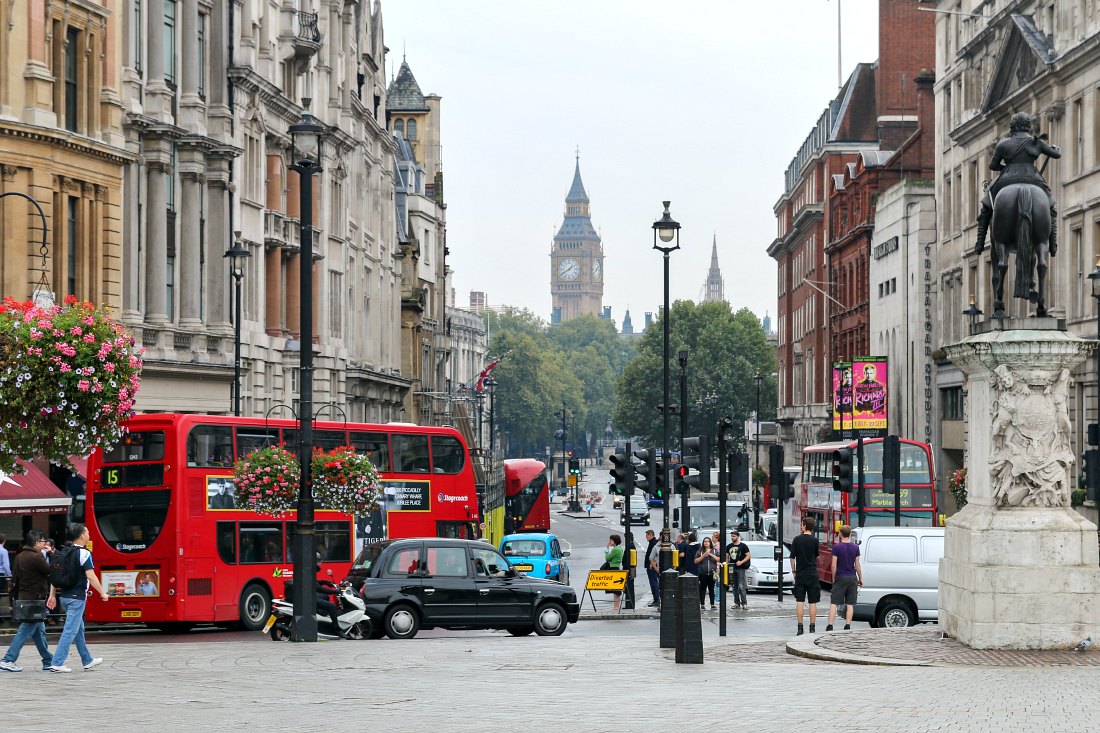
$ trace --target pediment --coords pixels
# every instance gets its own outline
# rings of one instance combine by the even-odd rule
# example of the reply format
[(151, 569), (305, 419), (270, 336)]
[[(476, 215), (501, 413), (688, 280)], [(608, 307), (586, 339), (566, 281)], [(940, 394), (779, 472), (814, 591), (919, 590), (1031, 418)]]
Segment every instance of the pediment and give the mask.
[(1048, 65), (1053, 58), (1054, 52), (1046, 35), (1039, 30), (1030, 16), (1015, 14), (1010, 16), (1009, 28), (998, 55), (997, 65), (992, 76), (982, 110), (987, 112), (1019, 89), (1028, 86), (1032, 81), (1048, 72)]

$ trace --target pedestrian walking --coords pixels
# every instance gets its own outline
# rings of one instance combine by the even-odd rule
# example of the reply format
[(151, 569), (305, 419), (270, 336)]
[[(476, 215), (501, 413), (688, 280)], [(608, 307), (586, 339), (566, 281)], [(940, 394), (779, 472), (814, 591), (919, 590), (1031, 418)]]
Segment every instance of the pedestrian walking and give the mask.
[(685, 555), (689, 544), (686, 535), (683, 533), (679, 533), (674, 544), (675, 550), (677, 557), (677, 569), (680, 574), (684, 573), (686, 564), (685, 559)]
[(726, 551), (726, 555), (731, 571), (731, 588), (735, 609), (747, 609), (747, 570), (751, 562), (751, 553), (747, 545), (742, 542), (738, 531), (733, 531), (731, 535), (731, 542)]
[[(721, 564), (722, 560), (720, 559), (720, 564), (715, 583), (715, 602), (720, 603), (723, 586), (721, 575)], [(715, 529), (711, 536), (712, 545), (716, 551), (720, 551), (723, 546), (721, 539), (721, 533)]]
[(831, 594), (826, 631), (832, 631), (838, 604), (842, 603), (846, 605), (844, 630), (849, 630), (853, 616), (858, 593), (858, 587), (862, 585), (862, 571), (859, 559), (860, 554), (859, 547), (851, 541), (851, 526), (844, 525), (840, 528), (841, 542), (833, 547), (832, 560), (833, 584)]
[(9, 553), (5, 546), (6, 538), (4, 534), (0, 533), (0, 595), (8, 591), (9, 579), (12, 573)]
[[(41, 551), (46, 562), (48, 566), (56, 550), (54, 539), (46, 538)], [(49, 626), (55, 626), (58, 624), (56, 605), (52, 608), (48, 608), (48, 613), (45, 623)]]
[(820, 601), (821, 591), (817, 563), (819, 552), (819, 541), (813, 535), (816, 525), (814, 518), (806, 516), (801, 520), (801, 533), (793, 540), (790, 559), (794, 585), (793, 591), (796, 602), (797, 635), (804, 634), (804, 602), (809, 601), (809, 630), (811, 634), (816, 632), (817, 605)]
[[(103, 662), (102, 658), (92, 656), (86, 644), (84, 625), (84, 613), (89, 585), (97, 591), (102, 601), (107, 602), (108, 596), (95, 573), (92, 555), (86, 548), (89, 538), (89, 531), (84, 524), (70, 525), (67, 536), (72, 546), (61, 549), (61, 562), (69, 561), (79, 568), (78, 581), (70, 587), (56, 589), (66, 618), (61, 636), (57, 644), (49, 671), (57, 673), (68, 673), (73, 670), (65, 665), (71, 645), (75, 642), (84, 670), (91, 670)], [(71, 553), (76, 553), (75, 558), (70, 557)]]
[(715, 600), (714, 589), (719, 558), (718, 549), (714, 546), (710, 537), (705, 536), (694, 557), (695, 572), (699, 579), (699, 599), (701, 608), (706, 608), (704, 599), (709, 592), (710, 608), (712, 611), (715, 606)]
[[(611, 534), (605, 550), (605, 558), (604, 569), (617, 570), (621, 569), (624, 551), (622, 545), (622, 537), (617, 534)], [(612, 591), (614, 598), (613, 610), (617, 612), (621, 609), (622, 593), (619, 591)]]
[(660, 589), (660, 571), (659, 567), (660, 553), (660, 545), (653, 530), (646, 530), (645, 536), (648, 541), (644, 562), (653, 600), (647, 605), (651, 607), (659, 606), (661, 598)]
[[(46, 608), (53, 608), (56, 602), (55, 593), (49, 581), (49, 567), (40, 552), (45, 542), (44, 532), (32, 528), (26, 533), (22, 550), (15, 558), (13, 563), (13, 582), (11, 595), (14, 619), (17, 601), (34, 602), (43, 602)], [(28, 639), (32, 639), (41, 658), (43, 671), (52, 666), (52, 655), (48, 649), (44, 622), (40, 619), (28, 619), (20, 614), (18, 629), (12, 642), (0, 663), (0, 670), (19, 673), (23, 669), (16, 664), (22, 648)]]
[(682, 570), (686, 573), (696, 574), (696, 567), (695, 558), (699, 551), (700, 546), (695, 532), (690, 532), (687, 539), (687, 543), (683, 553), (683, 565)]

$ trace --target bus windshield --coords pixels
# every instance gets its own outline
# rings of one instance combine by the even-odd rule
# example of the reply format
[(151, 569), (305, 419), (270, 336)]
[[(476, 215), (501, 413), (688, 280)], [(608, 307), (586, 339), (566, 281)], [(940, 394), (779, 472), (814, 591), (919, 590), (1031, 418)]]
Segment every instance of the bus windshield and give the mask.
[[(719, 512), (720, 506), (689, 506), (691, 526), (696, 529), (717, 529), (719, 525)], [(735, 529), (739, 523), (737, 515), (743, 505), (726, 505), (726, 529)]]
[(170, 500), (170, 490), (140, 490), (134, 491), (100, 492), (95, 496), (94, 513), (98, 528), (104, 539), (119, 552), (139, 552), (147, 549), (158, 537), (167, 517)]

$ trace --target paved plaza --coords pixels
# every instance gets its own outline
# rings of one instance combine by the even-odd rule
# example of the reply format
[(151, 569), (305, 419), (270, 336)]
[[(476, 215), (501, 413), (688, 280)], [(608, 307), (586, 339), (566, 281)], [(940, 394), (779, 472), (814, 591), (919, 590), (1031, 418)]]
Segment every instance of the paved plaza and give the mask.
[(1100, 708), (1100, 667), (1057, 668), (950, 665), (931, 668), (856, 665), (806, 659), (789, 654), (777, 623), (762, 619), (731, 624), (730, 636), (720, 640), (712, 623), (705, 624), (706, 663), (676, 666), (669, 651), (657, 648), (657, 622), (581, 622), (560, 638), (518, 637), (482, 632), (429, 632), (411, 641), (332, 641), (309, 645), (274, 643), (261, 636), (210, 632), (170, 638), (151, 634), (90, 644), (107, 661), (95, 671), (58, 675), (35, 670), (33, 649), (23, 656), (27, 671), (0, 675), (0, 715), (6, 731), (40, 730), (49, 719), (95, 730), (178, 731), (290, 726), (303, 730), (480, 731), (492, 730), (633, 731), (676, 728), (786, 730), (836, 725), (847, 731), (1002, 731), (1008, 726), (1029, 730), (1092, 731)]

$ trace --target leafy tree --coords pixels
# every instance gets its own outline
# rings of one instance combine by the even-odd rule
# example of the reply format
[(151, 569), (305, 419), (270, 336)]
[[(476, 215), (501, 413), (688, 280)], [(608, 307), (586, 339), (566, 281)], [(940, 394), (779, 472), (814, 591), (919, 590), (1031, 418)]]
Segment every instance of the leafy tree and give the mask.
[[(774, 347), (768, 345), (760, 321), (747, 308), (734, 313), (726, 302), (696, 303), (678, 300), (671, 308), (670, 335), (670, 402), (676, 406), (680, 401), (678, 352), (687, 350), (688, 434), (712, 433), (717, 417), (730, 416), (735, 421), (734, 436), (756, 406), (756, 374), (761, 374), (760, 401), (762, 415), (774, 414), (776, 357)], [(662, 402), (663, 356), (663, 325), (658, 321), (645, 334), (638, 344), (636, 355), (626, 366), (618, 383), (614, 422), (620, 429), (650, 445), (660, 446), (663, 438), (662, 414), (656, 407)], [(673, 414), (670, 420), (670, 449), (679, 444), (679, 414)], [(713, 406), (695, 405), (713, 392), (718, 398)]]

